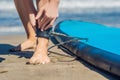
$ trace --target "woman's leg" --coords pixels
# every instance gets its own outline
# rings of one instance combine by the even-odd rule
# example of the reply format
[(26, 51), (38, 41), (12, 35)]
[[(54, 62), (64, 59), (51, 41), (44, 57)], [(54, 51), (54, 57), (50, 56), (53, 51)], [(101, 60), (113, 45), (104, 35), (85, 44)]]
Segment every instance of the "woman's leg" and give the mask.
[(25, 29), (27, 36), (27, 40), (25, 41), (17, 47), (12, 49), (13, 51), (17, 51), (18, 50), (19, 51), (20, 49), (20, 51), (30, 48), (34, 46), (36, 42), (36, 36), (35, 38), (36, 35), (35, 30), (34, 30), (32, 25), (31, 24), (29, 20), (29, 13), (34, 12), (32, 13), (36, 14), (36, 12), (35, 8), (33, 4), (33, 1), (31, 0), (14, 0), (16, 8), (18, 12), (20, 17)]
[(39, 37), (37, 41), (38, 41), (37, 46), (35, 52), (29, 61), (28, 64), (45, 64), (50, 62), (50, 58), (49, 58), (47, 53), (48, 53), (47, 49), (48, 51), (48, 46), (49, 40), (46, 38), (44, 38), (40, 37), (42, 38)]
[[(28, 63), (30, 63), (30, 64), (45, 64), (50, 62), (50, 58), (48, 57), (48, 43), (49, 43), (49, 37), (48, 34), (50, 30), (48, 29), (47, 31), (44, 31), (42, 32), (42, 31), (40, 31), (40, 29), (37, 28), (37, 37), (39, 38), (37, 39), (37, 46), (35, 52)], [(45, 4), (44, 0), (41, 0), (41, 1), (40, 0), (36, 0), (37, 1), (37, 8), (39, 8), (41, 6)], [(40, 2), (39, 1), (40, 1)], [(38, 26), (37, 26), (38, 27)]]
[[(29, 20), (29, 16), (28, 14), (32, 12), (34, 12), (36, 13), (35, 8), (34, 8), (32, 0), (14, 0), (15, 2), (15, 4), (21, 19), (25, 28), (27, 35), (28, 40), (22, 43), (21, 46), (21, 50), (23, 50), (32, 46), (33, 46), (33, 43), (35, 43), (36, 39), (35, 35), (36, 36), (35, 30), (31, 27), (33, 26), (31, 25)], [(44, 64), (50, 62), (50, 60), (47, 54), (48, 42), (50, 41), (46, 38), (39, 37), (37, 40), (38, 41), (36, 49), (33, 55), (29, 61), (30, 64), (35, 64), (39, 63), (37, 64), (41, 63)], [(32, 8), (32, 11), (31, 10)]]

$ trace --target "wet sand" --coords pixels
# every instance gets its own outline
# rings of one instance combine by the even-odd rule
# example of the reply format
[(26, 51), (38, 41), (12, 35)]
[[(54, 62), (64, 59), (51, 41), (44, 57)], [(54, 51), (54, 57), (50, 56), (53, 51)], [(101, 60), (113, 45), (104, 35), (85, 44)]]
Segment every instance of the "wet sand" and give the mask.
[[(15, 46), (21, 42), (22, 42), (26, 39), (25, 36), (26, 35), (7, 35), (1, 36), (0, 34), (0, 80), (119, 80), (118, 77), (117, 77), (106, 72), (96, 68), (90, 65), (82, 60), (76, 60), (76, 58), (69, 55), (56, 47), (52, 49), (51, 50), (50, 54), (51, 62), (47, 64), (43, 65), (39, 64), (40, 65), (26, 65), (26, 63), (32, 55), (34, 50), (32, 49), (27, 50), (22, 52), (8, 52), (9, 49)], [(54, 44), (50, 42), (50, 46)]]

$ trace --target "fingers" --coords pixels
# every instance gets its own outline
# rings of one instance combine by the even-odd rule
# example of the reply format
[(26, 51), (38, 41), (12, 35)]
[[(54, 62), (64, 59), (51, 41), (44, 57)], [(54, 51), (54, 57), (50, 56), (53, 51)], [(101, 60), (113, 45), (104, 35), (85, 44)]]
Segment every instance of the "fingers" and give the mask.
[(37, 20), (41, 17), (44, 11), (41, 9), (37, 14), (35, 18)]
[(36, 18), (38, 21), (38, 28), (42, 31), (46, 30), (51, 27), (54, 23), (56, 19), (55, 15), (54, 17), (52, 17), (48, 16), (44, 10), (40, 10), (42, 11), (39, 11), (36, 17)]
[(45, 15), (43, 18), (39, 20), (39, 28), (41, 29), (43, 25), (47, 20), (47, 17)]
[(41, 27), (43, 24), (44, 21), (45, 23), (46, 19), (44, 15), (43, 18), (39, 18), (38, 21), (38, 28), (42, 29), (41, 28)]
[(54, 22), (55, 22), (56, 18), (54, 19), (43, 29), (46, 30), (53, 26)]
[(41, 26), (41, 30), (44, 31), (47, 25), (48, 26), (50, 24), (53, 19), (51, 18), (47, 18), (46, 17), (45, 22), (43, 22)]
[[(47, 29), (52, 26), (55, 20), (55, 19), (48, 17), (45, 15), (44, 16), (41, 20), (40, 19), (38, 23), (39, 25), (39, 29), (40, 27), (41, 31), (43, 31)], [(51, 26), (50, 27), (50, 25), (51, 25)], [(47, 27), (47, 28), (46, 29), (46, 27)]]

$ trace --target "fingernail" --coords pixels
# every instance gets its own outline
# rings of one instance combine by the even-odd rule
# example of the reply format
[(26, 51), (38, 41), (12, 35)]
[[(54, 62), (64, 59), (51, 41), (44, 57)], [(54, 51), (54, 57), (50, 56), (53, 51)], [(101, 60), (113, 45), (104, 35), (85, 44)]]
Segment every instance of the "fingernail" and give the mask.
[(43, 30), (48, 30), (46, 28)]
[(44, 31), (42, 28), (41, 31)]
[(42, 64), (45, 64), (45, 62), (42, 62)]

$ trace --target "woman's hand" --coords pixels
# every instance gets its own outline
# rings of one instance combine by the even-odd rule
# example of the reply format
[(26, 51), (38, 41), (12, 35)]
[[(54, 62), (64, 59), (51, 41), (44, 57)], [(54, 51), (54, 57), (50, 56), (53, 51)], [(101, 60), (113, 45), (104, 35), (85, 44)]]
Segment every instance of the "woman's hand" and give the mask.
[(38, 3), (38, 12), (36, 16), (36, 18), (38, 21), (38, 28), (42, 30), (41, 31), (47, 30), (48, 28), (52, 27), (55, 21), (58, 16), (58, 10), (59, 0), (40, 0)]

